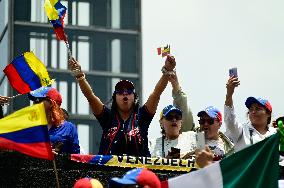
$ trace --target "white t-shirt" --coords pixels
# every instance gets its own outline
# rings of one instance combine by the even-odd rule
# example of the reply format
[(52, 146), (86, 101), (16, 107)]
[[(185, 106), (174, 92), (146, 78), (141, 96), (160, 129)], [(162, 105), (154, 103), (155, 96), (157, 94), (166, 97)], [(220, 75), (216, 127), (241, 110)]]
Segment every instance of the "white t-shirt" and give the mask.
[[(181, 158), (189, 152), (194, 152), (197, 146), (196, 143), (196, 133), (192, 131), (188, 131), (181, 134), (180, 134), (178, 138), (173, 140), (170, 140), (166, 138), (164, 140), (164, 148), (165, 156), (167, 156), (169, 151), (171, 151), (171, 147), (177, 148), (180, 149), (180, 156)], [(152, 140), (149, 141), (149, 147), (151, 155), (151, 157), (162, 157), (162, 137), (159, 137), (159, 138)]]
[(250, 145), (258, 142), (268, 137), (277, 132), (276, 129), (270, 126), (268, 127), (268, 131), (264, 134), (259, 133), (251, 124), (249, 120), (247, 123), (241, 124), (237, 122), (233, 106), (232, 108), (225, 105), (224, 108), (224, 120), (226, 128), (226, 132), (225, 133), (228, 137), (232, 139), (235, 146), (235, 150), (236, 152)]
[(225, 147), (224, 143), (220, 137), (218, 140), (212, 140), (214, 139), (210, 140), (206, 139), (205, 142), (206, 146), (207, 144), (208, 146), (212, 152), (216, 155), (220, 156), (224, 156), (226, 152), (225, 151)]

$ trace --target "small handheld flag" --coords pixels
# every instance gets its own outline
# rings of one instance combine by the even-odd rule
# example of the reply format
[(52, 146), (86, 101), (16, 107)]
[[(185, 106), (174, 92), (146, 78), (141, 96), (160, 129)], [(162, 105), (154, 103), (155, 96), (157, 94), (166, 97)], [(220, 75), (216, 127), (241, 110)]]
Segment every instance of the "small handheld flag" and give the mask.
[(61, 4), (59, 0), (45, 0), (45, 4), (44, 5), (45, 11), (48, 17), (48, 18), (52, 24), (55, 31), (56, 36), (58, 40), (62, 40), (67, 41), (67, 37), (64, 31), (64, 19), (66, 12), (67, 8)]
[(170, 55), (170, 45), (165, 46), (167, 47), (161, 47), (157, 48), (157, 51), (158, 55), (162, 55), (162, 57), (164, 57), (168, 55), (169, 53)]
[(47, 86), (52, 84), (55, 80), (50, 79), (49, 75), (45, 66), (34, 54), (33, 52), (25, 52), (23, 55), (19, 56), (12, 61), (12, 63), (8, 64), (6, 67), (3, 71), (6, 75), (11, 85), (18, 93), (23, 94), (28, 93), (43, 86)]
[(52, 24), (55, 31), (56, 36), (58, 40), (63, 40), (65, 43), (68, 51), (68, 55), (70, 59), (72, 57), (72, 55), (68, 41), (67, 36), (65, 33), (64, 28), (64, 19), (67, 9), (65, 6), (60, 3), (60, 0), (45, 0), (45, 2), (44, 6), (46, 14), (48, 17), (48, 18)]

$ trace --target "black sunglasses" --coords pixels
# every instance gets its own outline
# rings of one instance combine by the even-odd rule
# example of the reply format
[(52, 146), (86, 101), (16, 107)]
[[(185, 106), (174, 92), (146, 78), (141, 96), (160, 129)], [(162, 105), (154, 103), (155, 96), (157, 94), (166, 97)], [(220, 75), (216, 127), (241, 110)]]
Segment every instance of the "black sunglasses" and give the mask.
[(134, 90), (132, 89), (127, 89), (123, 90), (116, 90), (115, 93), (121, 95), (125, 93), (127, 93), (129, 96), (129, 94), (133, 94), (134, 92)]
[(212, 118), (208, 119), (202, 119), (198, 120), (200, 125), (204, 125), (206, 122), (210, 125), (214, 124), (214, 119)]
[(179, 114), (170, 114), (166, 116), (165, 115), (165, 119), (169, 121), (172, 121), (173, 119), (180, 120), (182, 119), (182, 116)]

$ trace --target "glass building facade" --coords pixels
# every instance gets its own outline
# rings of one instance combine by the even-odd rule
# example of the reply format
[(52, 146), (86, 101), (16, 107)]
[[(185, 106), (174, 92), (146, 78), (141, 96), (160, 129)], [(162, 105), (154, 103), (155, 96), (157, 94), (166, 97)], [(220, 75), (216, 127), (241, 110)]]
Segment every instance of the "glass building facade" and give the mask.
[[(79, 61), (96, 95), (106, 104), (111, 98), (115, 83), (121, 79), (127, 79), (133, 81), (138, 91), (142, 92), (141, 27), (141, 4), (140, 0), (73, 0), (66, 1), (62, 0), (61, 3), (66, 6), (68, 11), (64, 20), (65, 24), (65, 31), (68, 37), (73, 57)], [(52, 86), (58, 89), (62, 95), (63, 99), (62, 107), (66, 109), (70, 116), (70, 121), (77, 125), (80, 143), (83, 147), (86, 153), (97, 154), (101, 136), (101, 128), (93, 115), (86, 100), (80, 90), (76, 81), (68, 69), (67, 57), (68, 59), (66, 44), (56, 39), (52, 26), (48, 21), (43, 8), (44, 0), (0, 0), (0, 64), (1, 70), (14, 58), (26, 51), (33, 51), (38, 58), (47, 66), (50, 76), (57, 81)], [(9, 105), (4, 108), (4, 113), (10, 113), (25, 106), (30, 105), (30, 102), (25, 95), (15, 98)], [(17, 94), (9, 85), (2, 71), (0, 73), (0, 95), (13, 96)]]

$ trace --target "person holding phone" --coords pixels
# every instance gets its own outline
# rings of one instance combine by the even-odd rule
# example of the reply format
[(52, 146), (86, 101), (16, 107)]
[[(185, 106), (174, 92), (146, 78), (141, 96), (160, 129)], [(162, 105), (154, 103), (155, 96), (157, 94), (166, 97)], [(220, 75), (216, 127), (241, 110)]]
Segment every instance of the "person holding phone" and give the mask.
[(204, 131), (205, 135), (205, 143), (210, 149), (214, 154), (216, 160), (221, 159), (227, 155), (231, 154), (234, 150), (234, 146), (233, 144), (228, 137), (223, 134), (220, 130), (222, 123), (222, 114), (216, 107), (212, 106), (209, 106), (199, 112), (198, 112), (197, 116), (200, 118), (199, 121), (200, 126), (198, 131)]
[(248, 97), (245, 102), (245, 104), (248, 109), (247, 116), (248, 114), (248, 121), (242, 124), (238, 123), (235, 112), (233, 102), (233, 95), (236, 87), (240, 86), (240, 82), (237, 77), (233, 76), (228, 79), (226, 86), (227, 90), (225, 101), (224, 110), (224, 120), (226, 128), (225, 134), (232, 139), (235, 146), (235, 151), (238, 151), (250, 145), (258, 142), (270, 136), (275, 133), (276, 133), (276, 129), (270, 126), (271, 121), (272, 107), (269, 101), (266, 99), (258, 97)]

